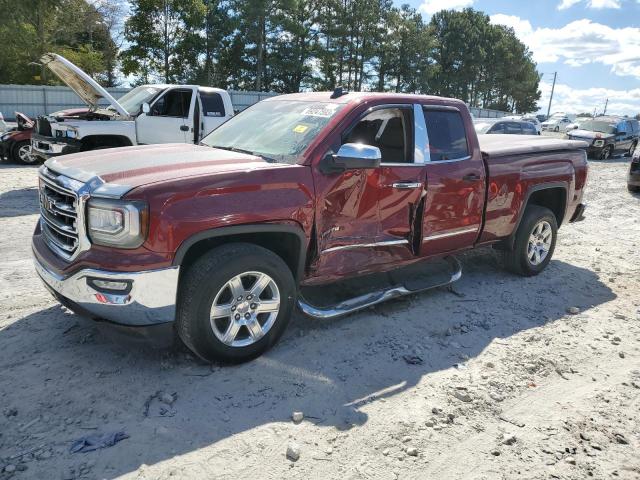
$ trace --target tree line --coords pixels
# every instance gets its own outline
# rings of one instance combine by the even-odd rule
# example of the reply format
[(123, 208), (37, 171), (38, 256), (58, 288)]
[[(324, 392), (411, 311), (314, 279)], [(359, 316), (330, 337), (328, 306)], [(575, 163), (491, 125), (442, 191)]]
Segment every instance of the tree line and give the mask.
[(43, 84), (56, 82), (34, 64), (43, 52), (50, 51), (61, 53), (107, 86), (114, 86), (125, 79), (129, 83), (193, 83), (233, 89), (269, 91), (284, 93), (306, 90), (328, 90), (340, 85), (351, 91), (369, 90), (422, 93), (460, 98), (472, 106), (522, 112), (537, 111), (539, 77), (531, 53), (510, 28), (491, 24), (488, 15), (473, 9), (438, 12), (427, 21), (414, 9), (406, 5), (396, 6), (392, 0), (131, 0), (126, 3), (122, 0), (0, 0), (0, 59), (0, 83), (33, 83), (36, 76)]

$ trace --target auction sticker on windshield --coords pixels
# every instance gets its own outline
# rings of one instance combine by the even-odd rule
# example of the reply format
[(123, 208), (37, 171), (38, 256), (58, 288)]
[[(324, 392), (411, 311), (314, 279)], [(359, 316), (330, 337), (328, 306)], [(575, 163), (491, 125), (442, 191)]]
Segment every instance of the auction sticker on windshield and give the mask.
[(334, 115), (339, 106), (338, 104), (319, 104), (313, 105), (309, 107), (302, 111), (302, 115), (316, 117), (329, 118)]

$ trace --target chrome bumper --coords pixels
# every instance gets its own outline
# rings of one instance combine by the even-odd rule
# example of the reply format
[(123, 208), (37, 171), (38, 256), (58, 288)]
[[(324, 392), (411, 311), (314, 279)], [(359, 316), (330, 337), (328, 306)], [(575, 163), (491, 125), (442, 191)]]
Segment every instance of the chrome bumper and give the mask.
[[(67, 277), (60, 276), (35, 259), (35, 268), (41, 279), (57, 298), (68, 307), (80, 314), (86, 314), (126, 326), (149, 326), (173, 321), (175, 316), (179, 271), (179, 267), (139, 272), (111, 272), (92, 269), (84, 269)], [(116, 281), (128, 284), (127, 288), (119, 291), (101, 289), (91, 283), (95, 280)]]

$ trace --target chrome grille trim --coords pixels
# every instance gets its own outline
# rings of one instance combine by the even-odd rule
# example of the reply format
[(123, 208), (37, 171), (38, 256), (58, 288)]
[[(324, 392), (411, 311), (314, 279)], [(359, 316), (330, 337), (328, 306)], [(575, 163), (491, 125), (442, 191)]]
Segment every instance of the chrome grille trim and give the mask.
[(89, 248), (90, 243), (84, 230), (84, 206), (89, 196), (84, 185), (80, 182), (58, 174), (43, 166), (39, 171), (39, 181), (40, 225), (45, 242), (54, 253), (66, 260), (71, 261), (81, 252)]

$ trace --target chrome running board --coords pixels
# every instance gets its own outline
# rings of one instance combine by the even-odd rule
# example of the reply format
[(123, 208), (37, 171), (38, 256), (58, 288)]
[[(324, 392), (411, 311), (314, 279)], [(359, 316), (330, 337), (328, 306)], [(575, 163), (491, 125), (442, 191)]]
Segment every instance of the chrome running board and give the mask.
[(298, 305), (302, 312), (313, 318), (326, 320), (349, 314), (386, 301), (391, 299), (421, 292), (435, 288), (446, 286), (460, 279), (462, 274), (462, 267), (458, 259), (452, 255), (444, 258), (449, 264), (451, 271), (451, 276), (447, 281), (412, 290), (409, 289), (405, 286), (398, 286), (362, 295), (345, 301), (333, 306), (325, 307), (317, 307), (308, 303), (300, 294), (298, 298)]

